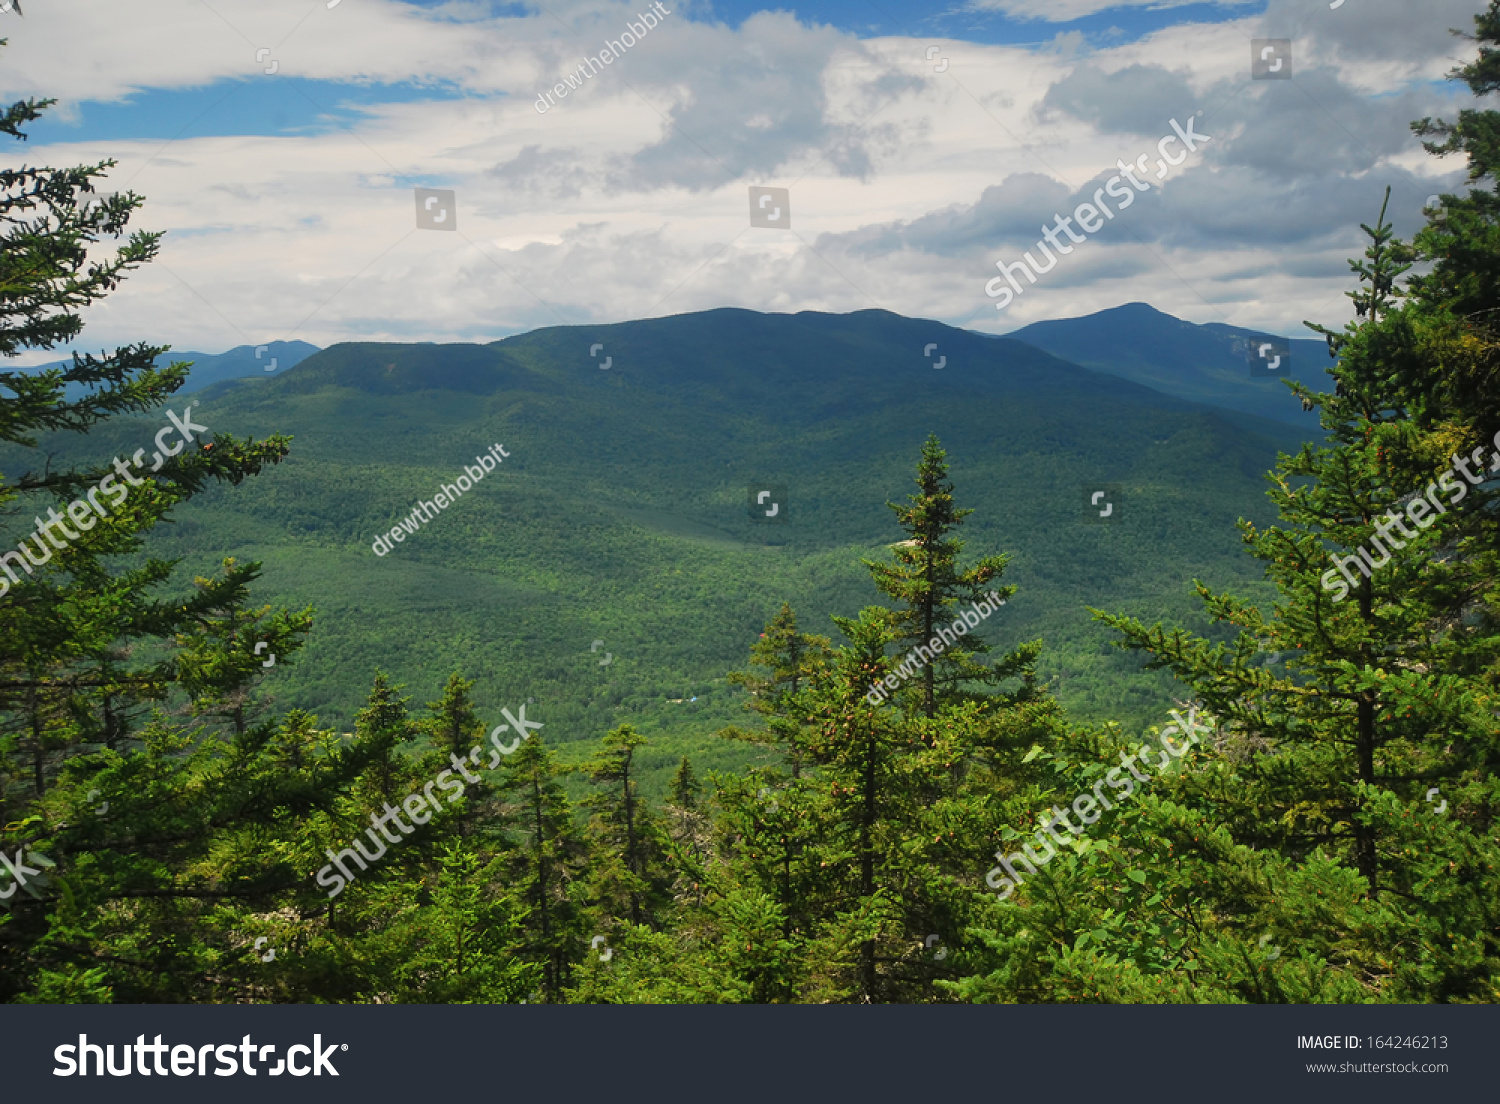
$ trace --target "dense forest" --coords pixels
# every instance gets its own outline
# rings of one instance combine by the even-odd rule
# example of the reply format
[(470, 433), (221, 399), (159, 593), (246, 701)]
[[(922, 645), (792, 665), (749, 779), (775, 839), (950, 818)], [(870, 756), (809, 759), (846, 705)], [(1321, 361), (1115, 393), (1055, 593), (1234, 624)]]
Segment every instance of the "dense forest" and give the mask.
[[(1413, 124), (1432, 154), (1467, 156), (1472, 186), (1408, 243), (1395, 237), (1382, 208), (1352, 269), (1356, 320), (1327, 339), (1332, 391), (1289, 383), (1326, 438), (1281, 455), (1269, 479), (1267, 519), (1238, 523), (1257, 586), (1249, 597), (1197, 584), (1199, 628), (1094, 608), (1096, 629), (1137, 660), (1155, 720), (1071, 712), (1041, 675), (1046, 639), (998, 647), (986, 623), (1021, 600), (1005, 553), (973, 554), (975, 525), (936, 425), (926, 426), (909, 493), (889, 504), (889, 544), (864, 562), (875, 605), (806, 609), (786, 600), (722, 675), (744, 713), (716, 733), (739, 768), (711, 771), (680, 755), (661, 793), (640, 784), (650, 739), (626, 721), (581, 754), (562, 756), (551, 715), (517, 694), (495, 703), (505, 724), (482, 722), (471, 671), (452, 671), (436, 700), (418, 705), (381, 670), (357, 672), (367, 691), (348, 734), (266, 699), (267, 655), (290, 664), (311, 635), (317, 613), (258, 600), (263, 564), (226, 555), (215, 572), (188, 580), (149, 543), (196, 496), (227, 501), (296, 453), (284, 433), (257, 440), (211, 431), (180, 388), (187, 368), (155, 366), (163, 347), (144, 343), (41, 373), (0, 372), (0, 442), (25, 465), (0, 485), (0, 998), (10, 1002), (1294, 1002), (1493, 1002), (1500, 998), (1500, 552), (1494, 471), (1500, 470), (1500, 214), (1493, 111), (1464, 111), (1457, 121)], [(140, 196), (93, 197), (106, 162), (66, 169), (19, 167), (1, 173), (0, 354), (53, 349), (79, 336), (82, 311), (156, 256), (160, 235), (136, 231), (103, 260), (94, 246), (125, 233)], [(1500, 81), (1500, 2), (1477, 20), (1481, 55), (1458, 74), (1480, 96)], [(47, 440), (96, 431), (114, 459), (57, 465)], [(11, 105), (0, 128), (17, 141), (53, 100)], [(830, 612), (841, 640), (815, 632)]]

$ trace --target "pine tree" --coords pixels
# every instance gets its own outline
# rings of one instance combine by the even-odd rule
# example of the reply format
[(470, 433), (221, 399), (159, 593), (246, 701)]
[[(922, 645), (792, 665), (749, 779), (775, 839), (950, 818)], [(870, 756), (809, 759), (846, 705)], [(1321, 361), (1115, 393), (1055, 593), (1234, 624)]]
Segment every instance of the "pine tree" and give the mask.
[[(95, 734), (117, 744), (125, 716), (141, 703), (161, 699), (175, 673), (160, 663), (141, 670), (123, 666), (126, 639), (167, 636), (189, 624), (189, 611), (151, 600), (151, 592), (169, 578), (171, 566), (155, 559), (123, 572), (109, 568), (113, 558), (138, 552), (143, 534), (172, 508), (214, 480), (236, 483), (286, 455), (288, 440), (279, 436), (259, 444), (218, 435), (195, 451), (185, 448), (139, 478), (103, 464), (96, 468), (55, 467), (48, 461), (0, 485), (0, 507), (48, 513), (32, 532), (0, 534), (0, 712), (20, 713), (23, 734), (11, 747), (27, 757), (34, 795), (46, 792), (50, 770)], [(161, 234), (137, 233), (111, 257), (90, 262), (86, 248), (105, 234), (120, 234), (142, 200), (132, 193), (92, 206), (79, 199), (114, 161), (67, 169), (0, 169), (0, 287), (6, 291), (0, 311), (0, 355), (11, 357), (28, 348), (53, 349), (81, 332), (79, 309), (104, 297), (126, 274), (155, 258)], [(0, 385), (10, 396), (0, 403), (0, 440), (39, 452), (39, 434), (60, 431), (83, 433), (114, 415), (155, 409), (182, 385), (188, 365), (154, 366), (166, 348), (142, 344), (118, 349), (111, 356), (75, 355), (69, 368), (35, 372), (0, 372)], [(0, 113), (0, 131), (24, 141), (23, 127), (56, 101), (27, 100)], [(89, 491), (114, 507), (85, 517), (89, 528), (65, 513), (69, 500), (87, 503)], [(69, 384), (84, 386), (81, 396), (66, 397)]]
[(916, 504), (897, 513), (922, 538), (910, 548), (899, 546), (896, 567), (871, 566), (878, 584), (913, 604), (903, 613), (870, 606), (855, 619), (833, 618), (850, 643), (820, 656), (792, 686), (792, 674), (802, 668), (788, 646), (796, 625), (786, 608), (751, 654), (770, 676), (739, 676), (758, 693), (753, 708), (767, 718), (768, 741), (785, 747), (795, 734), (803, 769), (789, 781), (770, 768), (742, 781), (716, 778), (715, 859), (709, 866), (708, 929), (720, 934), (731, 921), (723, 901), (759, 902), (781, 925), (776, 940), (754, 940), (737, 958), (738, 967), (755, 972), (735, 981), (770, 999), (846, 1000), (864, 1002), (934, 999), (933, 980), (949, 972), (970, 926), (990, 918), (978, 893), (982, 874), (974, 855), (987, 854), (1015, 795), (1026, 788), (1035, 771), (1019, 763), (1026, 746), (1055, 736), (1057, 706), (1037, 690), (1030, 673), (1033, 645), (980, 672), (979, 683), (1021, 675), (1021, 687), (1013, 693), (982, 695), (957, 689), (971, 672), (957, 669), (936, 686), (931, 718), (921, 693), (914, 711), (873, 703), (868, 691), (903, 661), (886, 653), (901, 633), (935, 624), (951, 604), (997, 576), (1004, 559), (988, 560), (965, 572), (955, 566), (961, 547), (950, 531), (967, 512), (955, 510), (941, 450), (931, 438), (920, 462)]
[(540, 979), (541, 969), (523, 958), (524, 931), (521, 917), (523, 908), (515, 892), (500, 882), (502, 859), (485, 861), (455, 840), (440, 848), (437, 869), (428, 876), (385, 886), (384, 902), (393, 914), (381, 943), (392, 961), (390, 999), (424, 1003), (515, 1003), (533, 992)]
[(731, 671), (726, 678), (731, 684), (744, 686), (751, 695), (747, 708), (764, 718), (766, 730), (747, 731), (733, 726), (720, 731), (718, 735), (748, 741), (777, 749), (787, 758), (792, 778), (799, 777), (804, 762), (806, 735), (792, 718), (797, 714), (791, 701), (805, 689), (811, 679), (827, 667), (829, 638), (799, 632), (794, 611), (788, 602), (784, 604), (751, 648), (750, 659), (752, 671)]
[[(1285, 901), (1314, 869), (1319, 893), (1341, 902), (1343, 929), (1322, 912), (1316, 931), (1283, 928), (1321, 968), (1360, 968), (1372, 994), (1382, 999), (1485, 999), (1492, 994), (1500, 947), (1488, 936), (1500, 915), (1494, 880), (1495, 846), (1485, 839), (1500, 747), (1487, 677), (1500, 653), (1493, 615), (1497, 578), (1492, 548), (1475, 549), (1470, 529), (1492, 510), (1477, 450), (1475, 473), (1450, 447), (1462, 438), (1462, 428), (1442, 422), (1432, 384), (1424, 404), (1407, 401), (1420, 374), (1409, 361), (1422, 353), (1408, 338), (1418, 323), (1394, 284), (1409, 254), (1393, 239), (1382, 209), (1363, 263), (1353, 263), (1362, 286), (1355, 294), (1358, 318), (1329, 341), (1338, 358), (1333, 395), (1293, 388), (1318, 408), (1331, 442), (1281, 459), (1269, 493), (1284, 523), (1265, 530), (1240, 522), (1249, 553), (1262, 561), (1280, 596), (1269, 616), (1252, 603), (1196, 585), (1211, 615), (1239, 632), (1218, 646), (1185, 632), (1102, 614), (1129, 646), (1152, 654), (1149, 666), (1168, 667), (1225, 726), (1223, 746), (1189, 790), (1192, 804), (1226, 832), (1178, 838), (1177, 865), (1218, 864), (1233, 846), (1266, 853), (1266, 872), (1281, 876), (1253, 895), (1263, 916), (1273, 893)], [(1221, 916), (1246, 912), (1243, 885), (1225, 887), (1240, 900), (1206, 903)], [(1255, 661), (1268, 650), (1292, 655), (1274, 668)], [(1434, 787), (1453, 805), (1447, 816), (1434, 816)], [(1444, 472), (1452, 461), (1464, 472), (1464, 483)], [(1439, 866), (1452, 889), (1437, 894)], [(1428, 364), (1428, 380), (1441, 380), (1441, 365)]]
[(470, 693), (475, 682), (462, 678), (457, 671), (450, 673), (440, 700), (426, 704), (430, 714), (427, 726), (434, 744), (446, 754), (467, 756), (472, 748), (484, 740), (484, 725), (475, 710)]
[(694, 869), (703, 861), (707, 845), (705, 834), (706, 812), (702, 807), (703, 788), (692, 770), (688, 757), (683, 756), (670, 784), (671, 807), (675, 822), (671, 841)]
[(246, 733), (249, 717), (259, 712), (263, 704), (252, 701), (251, 686), (268, 671), (266, 665), (284, 662), (301, 647), (301, 639), (312, 627), (312, 609), (306, 609), (295, 615), (273, 613), (269, 605), (248, 612), (250, 586), (260, 575), (259, 565), (239, 565), (232, 556), (223, 560), (223, 578), (196, 577), (194, 583), (199, 593), (178, 612), (184, 624), (173, 640), (177, 647), (176, 680), (192, 701), (195, 712), (229, 720), (237, 736)]
[(778, 927), (776, 940), (760, 939), (735, 960), (750, 973), (739, 979), (750, 986), (760, 1000), (793, 1001), (810, 974), (806, 961), (807, 948), (836, 905), (836, 893), (829, 884), (825, 841), (831, 821), (827, 788), (815, 769), (789, 782), (773, 771), (754, 772), (747, 778), (716, 775), (713, 859), (702, 864), (703, 897), (712, 928), (744, 921), (726, 912), (737, 898), (774, 911)]
[(633, 925), (659, 928), (670, 899), (671, 872), (667, 869), (664, 832), (637, 790), (635, 754), (648, 741), (627, 723), (611, 731), (603, 738), (600, 752), (580, 769), (599, 791), (582, 802), (593, 814), (588, 828), (594, 846), (591, 867), (595, 899), (606, 915), (625, 917)]
[(587, 848), (574, 823), (572, 808), (561, 781), (566, 773), (540, 735), (535, 733), (502, 762), (499, 789), (506, 800), (499, 822), (522, 841), (506, 857), (506, 882), (528, 907), (525, 928), (527, 957), (541, 964), (541, 986), (544, 1000), (556, 1003), (571, 980), (571, 963), (584, 939), (583, 919), (578, 900), (585, 876)]
[(406, 706), (408, 699), (399, 696), (399, 688), (393, 688), (383, 672), (377, 671), (366, 706), (355, 715), (354, 744), (371, 767), (370, 796), (372, 803), (390, 802), (403, 796), (402, 784), (408, 781), (409, 767), (402, 754), (403, 748), (415, 740), (419, 731), (418, 725), (410, 719)]
[(688, 813), (696, 812), (703, 789), (693, 772), (688, 757), (683, 756), (673, 777), (670, 788), (673, 803), (680, 809)]
[[(1489, 314), (1500, 301), (1500, 170), (1500, 111), (1483, 108), (1464, 108), (1453, 124), (1427, 117), (1411, 124), (1416, 135), (1436, 140), (1422, 143), (1427, 151), (1438, 156), (1462, 155), (1467, 160), (1469, 191), (1464, 196), (1446, 195), (1418, 239), (1422, 257), (1434, 261), (1431, 272), (1410, 282), (1414, 292), (1429, 303), (1438, 304), (1468, 326), (1490, 330)], [(1488, 97), (1500, 88), (1500, 3), (1492, 0), (1487, 9), (1474, 17), (1475, 33), (1469, 38), (1478, 45), (1478, 58), (1453, 70), (1450, 76), (1464, 82), (1476, 98)], [(1495, 400), (1500, 394), (1492, 364), (1483, 377), (1460, 382), (1480, 385), (1468, 398), (1491, 400), (1482, 407), (1490, 418), (1500, 418)]]
[[(953, 535), (973, 509), (956, 509), (944, 451), (935, 435), (929, 435), (924, 445), (916, 476), (918, 493), (908, 497), (909, 505), (887, 503), (910, 538), (892, 546), (895, 564), (864, 560), (880, 591), (903, 606), (892, 613), (893, 641), (903, 653), (928, 646), (953, 618), (961, 602), (1002, 602), (1015, 594), (1015, 587), (991, 584), (1003, 576), (1007, 555), (985, 557), (963, 571), (957, 565), (964, 543)], [(1030, 645), (991, 668), (973, 660), (991, 651), (984, 639), (959, 634), (960, 644), (949, 645), (932, 660), (921, 658), (920, 707), (927, 719), (935, 717), (941, 700), (953, 700), (964, 683), (996, 684), (1026, 671), (1041, 645)]]
[[(257, 909), (272, 912), (316, 895), (295, 853), (310, 842), (299, 827), (336, 779), (284, 769), (273, 726), (240, 722), (228, 730), (144, 717), (145, 708), (181, 694), (202, 718), (231, 718), (240, 674), (229, 677), (234, 651), (211, 623), (226, 599), (240, 602), (259, 565), (235, 567), (185, 600), (161, 596), (173, 565), (138, 556), (144, 535), (176, 506), (215, 482), (236, 484), (287, 454), (286, 437), (255, 443), (220, 434), (146, 467), (143, 448), (126, 461), (81, 468), (38, 462), (0, 486), (0, 508), (49, 515), (30, 532), (6, 528), (0, 542), (0, 851), (48, 856), (44, 875), (6, 895), (0, 961), (0, 999), (157, 1000), (236, 999), (247, 991), (232, 965), (244, 957), (227, 927)], [(121, 233), (141, 200), (132, 194), (91, 206), (81, 196), (114, 162), (69, 169), (27, 168), (0, 170), (0, 356), (57, 347), (80, 334), (80, 309), (108, 294), (128, 272), (154, 258), (160, 235), (135, 233), (113, 256), (90, 259), (86, 249), (103, 235)], [(52, 432), (84, 433), (115, 415), (155, 410), (181, 386), (188, 366), (154, 367), (165, 348), (140, 344), (101, 357), (75, 355), (66, 369), (0, 373), (0, 441), (40, 457)], [(2, 113), (0, 130), (15, 137), (53, 101), (25, 101)], [(281, 651), (295, 651), (306, 618), (277, 613)], [(138, 665), (135, 644), (176, 643), (181, 654)]]

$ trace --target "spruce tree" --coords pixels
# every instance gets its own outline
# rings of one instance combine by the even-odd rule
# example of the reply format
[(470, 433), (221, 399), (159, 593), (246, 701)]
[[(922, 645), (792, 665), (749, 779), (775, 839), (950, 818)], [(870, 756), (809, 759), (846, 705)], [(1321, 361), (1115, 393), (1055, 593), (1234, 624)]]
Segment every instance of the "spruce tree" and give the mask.
[(580, 897), (585, 875), (588, 848), (574, 823), (573, 811), (561, 781), (568, 771), (559, 765), (543, 738), (535, 733), (502, 762), (498, 789), (505, 799), (499, 823), (520, 841), (505, 857), (506, 882), (527, 907), (524, 924), (526, 957), (542, 966), (540, 981), (544, 1000), (556, 1003), (571, 980), (571, 965), (585, 939)]
[(721, 904), (731, 898), (762, 902), (779, 920), (779, 936), (738, 961), (760, 979), (736, 981), (773, 998), (870, 1002), (934, 999), (933, 980), (950, 973), (971, 926), (988, 918), (982, 902), (980, 855), (987, 854), (1013, 799), (1036, 771), (1019, 763), (1026, 746), (1055, 736), (1057, 706), (1037, 690), (1029, 668), (1038, 645), (1030, 645), (975, 677), (980, 684), (1020, 675), (1022, 685), (1013, 693), (981, 695), (958, 688), (972, 672), (959, 665), (936, 686), (930, 718), (924, 689), (906, 699), (915, 709), (872, 703), (868, 690), (905, 660), (887, 653), (902, 633), (927, 630), (957, 601), (997, 577), (1004, 558), (991, 558), (964, 572), (956, 566), (961, 546), (950, 532), (967, 512), (955, 509), (940, 446), (930, 438), (918, 468), (919, 495), (897, 514), (921, 539), (897, 548), (897, 566), (871, 565), (880, 586), (911, 604), (901, 613), (870, 606), (856, 618), (833, 618), (849, 642), (804, 668), (789, 646), (796, 624), (786, 608), (751, 654), (770, 676), (739, 676), (758, 693), (752, 707), (767, 719), (767, 742), (787, 746), (793, 733), (803, 759), (799, 776), (783, 780), (772, 767), (743, 780), (716, 779), (716, 859), (709, 867), (708, 926), (717, 933), (729, 920)]
[(784, 603), (750, 651), (750, 671), (731, 671), (726, 678), (731, 684), (744, 686), (751, 695), (746, 707), (764, 719), (765, 729), (748, 731), (732, 726), (720, 731), (718, 735), (747, 741), (776, 749), (786, 758), (792, 779), (799, 777), (805, 757), (806, 734), (794, 719), (797, 712), (791, 703), (806, 687), (811, 679), (825, 668), (828, 662), (829, 638), (800, 632), (795, 613), (789, 603)]
[[(57, 433), (82, 434), (119, 414), (155, 411), (181, 386), (188, 366), (154, 367), (165, 347), (140, 344), (100, 356), (74, 355), (65, 369), (0, 373), (0, 441), (19, 448), (27, 468), (3, 481), (0, 502), (7, 512), (65, 517), (71, 522), (38, 522), (33, 532), (5, 525), (0, 549), (0, 763), (0, 851), (46, 856), (45, 875), (7, 889), (0, 926), (0, 1000), (238, 1000), (252, 991), (244, 926), (317, 897), (304, 857), (312, 842), (303, 825), (339, 784), (338, 770), (289, 767), (278, 728), (237, 713), (253, 662), (250, 644), (221, 629), (221, 617), (243, 606), (259, 565), (233, 565), (183, 599), (166, 596), (172, 563), (138, 556), (149, 529), (212, 482), (236, 484), (287, 454), (284, 436), (257, 443), (219, 434), (149, 463), (143, 449), (124, 461), (79, 467), (42, 460)], [(0, 356), (56, 347), (79, 336), (82, 310), (155, 255), (160, 235), (136, 233), (111, 256), (89, 258), (88, 246), (123, 231), (141, 199), (131, 193), (95, 206), (83, 196), (113, 162), (71, 168), (0, 169)], [(14, 138), (53, 101), (25, 101), (2, 113), (0, 129)], [(274, 612), (277, 650), (289, 656), (306, 628), (306, 616)], [(170, 702), (207, 721), (183, 724), (145, 710)], [(159, 427), (155, 418), (139, 430), (145, 438)]]
[[(934, 433), (925, 440), (916, 475), (917, 493), (908, 497), (908, 504), (887, 503), (910, 538), (891, 546), (895, 564), (864, 560), (879, 591), (902, 605), (892, 613), (893, 641), (902, 654), (927, 646), (955, 617), (961, 603), (1002, 602), (1015, 594), (1015, 587), (998, 585), (1009, 557), (1004, 555), (984, 557), (965, 570), (958, 566), (964, 543), (954, 534), (972, 510), (956, 508), (944, 451)], [(974, 660), (990, 651), (989, 645), (977, 635), (960, 635), (960, 643), (946, 647), (934, 660), (920, 659), (920, 709), (928, 719), (935, 717), (941, 700), (954, 700), (965, 683), (994, 684), (1024, 673), (1040, 646), (1032, 645), (1009, 656), (993, 669)]]
[[(1434, 262), (1428, 274), (1410, 281), (1414, 293), (1431, 306), (1439, 306), (1472, 333), (1493, 333), (1490, 315), (1500, 298), (1500, 155), (1500, 113), (1491, 107), (1463, 108), (1453, 123), (1427, 118), (1412, 123), (1413, 132), (1427, 139), (1423, 148), (1440, 157), (1459, 155), (1466, 159), (1469, 190), (1465, 195), (1446, 195), (1416, 240), (1422, 258)], [(1474, 17), (1475, 33), (1468, 37), (1478, 46), (1478, 57), (1450, 72), (1450, 77), (1462, 81), (1477, 99), (1492, 96), (1500, 87), (1500, 2), (1493, 0), (1485, 10)], [(1491, 362), (1486, 372), (1445, 381), (1456, 389), (1452, 397), (1468, 399), (1489, 418), (1500, 420), (1500, 385)]]
[[(707, 908), (720, 924), (726, 901), (737, 896), (762, 902), (776, 913), (779, 940), (759, 944), (762, 951), (776, 959), (776, 964), (747, 953), (742, 963), (762, 976), (753, 986), (766, 999), (793, 1001), (807, 978), (807, 947), (832, 910), (835, 894), (829, 883), (825, 841), (831, 821), (827, 787), (815, 769), (789, 782), (771, 770), (754, 772), (747, 778), (715, 775), (714, 853), (712, 860), (703, 864)], [(768, 988), (774, 975), (780, 988)]]
[[(1269, 494), (1283, 521), (1266, 529), (1241, 521), (1245, 542), (1278, 590), (1271, 610), (1196, 583), (1209, 613), (1238, 632), (1228, 643), (1214, 644), (1188, 633), (1101, 613), (1128, 646), (1150, 654), (1149, 666), (1169, 668), (1223, 725), (1222, 744), (1183, 793), (1188, 805), (1206, 816), (1197, 832), (1175, 831), (1175, 865), (1201, 869), (1238, 847), (1265, 854), (1265, 883), (1223, 885), (1228, 897), (1204, 906), (1253, 926), (1313, 887), (1341, 908), (1337, 918), (1302, 898), (1318, 925), (1279, 923), (1317, 969), (1358, 972), (1374, 999), (1485, 999), (1492, 994), (1499, 949), (1490, 935), (1500, 914), (1494, 879), (1495, 845), (1487, 839), (1500, 749), (1488, 676), (1500, 651), (1492, 610), (1497, 580), (1491, 549), (1475, 547), (1471, 529), (1492, 511), (1483, 463), (1450, 450), (1465, 431), (1439, 417), (1442, 364), (1427, 364), (1428, 394), (1413, 396), (1421, 347), (1408, 339), (1421, 322), (1395, 285), (1409, 254), (1392, 236), (1382, 208), (1363, 262), (1357, 262), (1356, 320), (1331, 338), (1333, 393), (1293, 389), (1318, 410), (1330, 442), (1280, 459)], [(1291, 655), (1271, 668), (1256, 660), (1268, 650)]]
[(494, 857), (487, 862), (455, 839), (439, 849), (437, 868), (425, 877), (387, 884), (383, 892), (392, 914), (372, 957), (388, 954), (391, 960), (389, 1000), (408, 1002), (458, 1004), (516, 1003), (533, 993), (541, 978), (541, 967), (524, 959), (524, 931), (521, 918), (524, 908), (516, 892), (501, 881), (502, 860)]
[(409, 699), (399, 696), (399, 688), (392, 687), (385, 673), (377, 670), (366, 706), (355, 715), (354, 744), (370, 765), (371, 780), (369, 798), (373, 805), (397, 800), (404, 795), (403, 784), (408, 781), (409, 767), (402, 754), (406, 746), (414, 741), (419, 731), (418, 725), (410, 719), (406, 704)]
[[(702, 861), (708, 844), (705, 829), (708, 816), (702, 805), (703, 787), (692, 770), (688, 757), (683, 756), (672, 779), (669, 791), (671, 799), (670, 807), (675, 822), (672, 833), (672, 842), (684, 865), (694, 868), (684, 871), (683, 878), (690, 878)], [(691, 878), (694, 886), (699, 879)]]
[(590, 873), (596, 902), (606, 916), (623, 917), (633, 925), (659, 928), (670, 900), (671, 873), (666, 865), (665, 831), (638, 792), (636, 753), (648, 741), (628, 723), (608, 732), (598, 753), (580, 768), (597, 791), (581, 803), (592, 813), (588, 827), (593, 848)]
[(248, 611), (250, 586), (260, 575), (259, 565), (241, 565), (231, 556), (222, 561), (222, 578), (195, 577), (194, 585), (198, 592), (181, 611), (187, 624), (176, 634), (176, 681), (194, 702), (194, 708), (230, 722), (237, 736), (246, 733), (250, 718), (261, 711), (265, 703), (254, 701), (251, 690), (272, 665), (283, 664), (301, 647), (301, 639), (312, 627), (312, 609), (306, 609), (295, 615), (272, 611), (269, 605)]
[(473, 705), (471, 694), (474, 682), (463, 678), (456, 670), (449, 675), (440, 700), (428, 703), (429, 716), (427, 728), (435, 746), (446, 755), (456, 754), (462, 757), (467, 756), (473, 747), (483, 742), (485, 728)]

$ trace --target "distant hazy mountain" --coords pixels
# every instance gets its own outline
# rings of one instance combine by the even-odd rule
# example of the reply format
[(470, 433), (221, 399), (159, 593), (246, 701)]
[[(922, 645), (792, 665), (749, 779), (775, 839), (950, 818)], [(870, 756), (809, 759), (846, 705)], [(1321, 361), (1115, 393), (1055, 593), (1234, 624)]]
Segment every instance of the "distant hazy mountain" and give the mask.
[[(1018, 594), (980, 631), (1000, 646), (1044, 638), (1041, 671), (1079, 715), (1148, 724), (1171, 702), (1167, 676), (1137, 673), (1138, 658), (1111, 647), (1085, 606), (1177, 620), (1210, 631), (1191, 594), (1192, 578), (1265, 597), (1260, 565), (1244, 557), (1236, 518), (1271, 519), (1261, 475), (1305, 437), (1295, 426), (1209, 407), (1063, 361), (1031, 345), (883, 312), (782, 314), (726, 309), (655, 319), (538, 330), (489, 344), (340, 343), (252, 384), (221, 384), (193, 415), (216, 433), (294, 436), (289, 460), (236, 487), (207, 491), (152, 534), (151, 553), (184, 558), (183, 575), (213, 570), (226, 554), (266, 565), (255, 599), (318, 607), (308, 650), (275, 668), (275, 694), (347, 728), (378, 667), (420, 701), (436, 700), (450, 671), (464, 671), (487, 718), (532, 699), (550, 742), (591, 741), (625, 720), (653, 735), (643, 766), (650, 786), (664, 786), (682, 753), (700, 770), (751, 766), (758, 749), (709, 734), (742, 718), (743, 694), (724, 681), (786, 600), (806, 631), (840, 638), (829, 614), (852, 615), (880, 599), (860, 561), (905, 538), (886, 503), (906, 501), (924, 437), (935, 431), (948, 451), (959, 504), (975, 511), (963, 528), (964, 559), (1008, 551)], [(370, 545), (499, 443), (510, 458), (382, 557)], [(57, 462), (125, 455), (150, 439), (155, 417), (48, 439)]]
[[(1143, 303), (1132, 303), (1081, 317), (1034, 323), (1005, 336), (1029, 344), (1075, 364), (1128, 379), (1173, 396), (1316, 429), (1316, 416), (1303, 410), (1278, 378), (1252, 375), (1251, 362), (1268, 335), (1218, 323), (1199, 325), (1180, 320)], [(1332, 363), (1324, 340), (1298, 337), (1290, 340), (1290, 377), (1321, 391), (1332, 389), (1326, 370)]]
[[(192, 352), (170, 353), (159, 362), (192, 361), (193, 365), (182, 393), (197, 391), (226, 380), (247, 378), (260, 379), (270, 378), (284, 374), (319, 350), (317, 346), (301, 341), (273, 341), (261, 346), (242, 345), (217, 355)], [(257, 349), (261, 350), (260, 358), (256, 356)]]
[[(211, 354), (189, 351), (173, 351), (157, 359), (158, 366), (166, 366), (173, 362), (185, 361), (194, 364), (179, 395), (194, 392), (228, 380), (241, 379), (259, 379), (282, 375), (319, 350), (317, 346), (301, 341), (273, 341), (261, 346), (241, 345), (221, 354)], [(67, 393), (71, 398), (86, 390), (82, 385), (71, 385)], [(42, 367), (66, 367), (66, 361)], [(257, 349), (261, 350), (260, 358), (256, 356)]]

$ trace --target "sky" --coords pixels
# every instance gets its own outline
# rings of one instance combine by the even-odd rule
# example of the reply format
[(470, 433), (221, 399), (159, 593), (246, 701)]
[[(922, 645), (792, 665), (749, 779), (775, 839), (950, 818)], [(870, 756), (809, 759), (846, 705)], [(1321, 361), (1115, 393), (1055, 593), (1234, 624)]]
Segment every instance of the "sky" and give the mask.
[[(1305, 337), (1304, 319), (1338, 327), (1350, 318), (1348, 265), (1391, 187), (1390, 219), (1405, 237), (1422, 224), (1429, 195), (1464, 191), (1464, 165), (1425, 153), (1408, 124), (1425, 116), (1452, 118), (1474, 101), (1447, 73), (1474, 53), (1450, 28), (1471, 31), (1482, 0), (1307, 0), (1209, 4), (1151, 0), (831, 0), (803, 7), (763, 7), (752, 0), (510, 3), (376, 0), (23, 0), (24, 15), (0, 9), (0, 96), (58, 100), (9, 150), (7, 166), (114, 163), (95, 188), (143, 196), (130, 228), (164, 233), (159, 257), (86, 312), (80, 352), (144, 341), (211, 353), (271, 341), (488, 341), (546, 326), (598, 324), (732, 306), (773, 312), (885, 310), (992, 333), (1140, 301), (1187, 320)], [(1013, 262), (1117, 175), (1131, 162), (1147, 190), (1094, 225), (1008, 303), (993, 296), (998, 264)], [(1285, 62), (1276, 76), (1252, 77), (1253, 39), (1288, 39), (1261, 67)], [(1176, 128), (1207, 136), (1188, 154)], [(756, 226), (752, 188), (771, 192)], [(58, 359), (37, 351), (16, 364)]]

